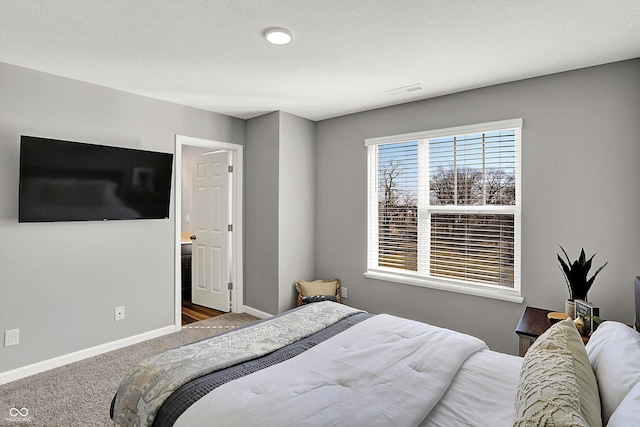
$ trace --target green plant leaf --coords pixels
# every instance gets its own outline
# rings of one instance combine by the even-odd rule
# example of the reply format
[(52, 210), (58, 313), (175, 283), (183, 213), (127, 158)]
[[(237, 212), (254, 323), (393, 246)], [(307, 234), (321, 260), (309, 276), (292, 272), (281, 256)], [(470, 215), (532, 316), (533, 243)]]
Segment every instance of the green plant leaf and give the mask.
[(598, 316), (583, 315), (584, 318), (589, 319), (593, 319), (594, 322), (599, 325), (600, 324), (605, 320)]
[[(571, 264), (571, 262), (569, 257), (567, 253), (561, 245), (560, 247), (564, 254), (567, 260), (567, 263), (570, 264)], [(559, 254), (558, 257), (560, 257)]]
[(569, 291), (569, 300), (580, 299), (586, 300), (588, 291), (589, 291), (596, 277), (608, 263), (608, 262), (598, 269), (591, 278), (587, 278), (592, 265), (595, 254), (588, 259), (582, 247), (579, 258), (572, 262), (567, 253), (561, 245), (559, 245), (565, 257), (567, 262), (557, 253), (557, 257), (565, 277)]
[(584, 266), (586, 257), (585, 255), (584, 248), (582, 248), (581, 251), (579, 258), (579, 264)]
[(607, 261), (603, 266), (600, 267), (588, 281), (587, 283), (590, 285), (593, 283), (596, 277), (608, 263)]

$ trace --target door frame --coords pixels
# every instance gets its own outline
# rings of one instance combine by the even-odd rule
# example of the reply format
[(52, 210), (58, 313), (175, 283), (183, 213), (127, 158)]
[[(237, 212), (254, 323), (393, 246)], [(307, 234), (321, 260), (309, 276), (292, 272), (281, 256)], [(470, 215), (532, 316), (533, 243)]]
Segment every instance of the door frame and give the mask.
[(186, 136), (175, 134), (175, 165), (174, 169), (175, 183), (175, 249), (175, 273), (174, 277), (175, 301), (174, 323), (177, 332), (182, 329), (181, 311), (182, 307), (181, 284), (181, 249), (182, 197), (182, 149), (185, 145), (209, 148), (213, 150), (221, 149), (232, 152), (233, 176), (231, 186), (231, 201), (233, 213), (231, 220), (233, 225), (232, 240), (232, 251), (228, 254), (232, 257), (231, 270), (233, 281), (233, 288), (231, 292), (231, 312), (244, 312), (243, 283), (243, 241), (242, 234), (243, 226), (242, 222), (243, 214), (243, 145), (229, 143)]

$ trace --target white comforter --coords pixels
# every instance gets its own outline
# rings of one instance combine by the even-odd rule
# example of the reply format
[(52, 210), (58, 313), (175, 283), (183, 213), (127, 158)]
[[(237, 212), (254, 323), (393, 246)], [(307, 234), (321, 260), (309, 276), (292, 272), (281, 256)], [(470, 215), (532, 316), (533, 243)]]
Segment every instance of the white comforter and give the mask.
[(473, 354), (487, 347), (477, 338), (429, 325), (388, 315), (378, 315), (361, 322), (342, 333), (287, 361), (225, 384), (214, 390), (192, 405), (176, 422), (175, 427), (222, 426), (391, 426), (395, 427), (420, 425), (444, 395), (464, 362)]
[(469, 357), (458, 372), (446, 393), (437, 405), (422, 423), (420, 427), (465, 427), (469, 426), (478, 427), (509, 427), (513, 426), (514, 404), (522, 362), (522, 358), (485, 349), (475, 353)]

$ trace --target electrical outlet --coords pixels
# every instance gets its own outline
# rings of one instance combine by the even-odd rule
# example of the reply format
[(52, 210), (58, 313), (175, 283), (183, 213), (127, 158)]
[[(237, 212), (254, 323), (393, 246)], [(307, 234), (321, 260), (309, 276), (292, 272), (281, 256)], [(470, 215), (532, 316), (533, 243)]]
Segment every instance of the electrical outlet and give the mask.
[(19, 344), (19, 329), (12, 329), (14, 330), (9, 330), (5, 331), (5, 335), (4, 346), (7, 347)]
[(115, 321), (124, 320), (125, 318), (125, 307), (123, 306), (118, 306), (120, 307), (115, 307), (114, 311), (115, 313)]
[(347, 288), (345, 287), (341, 287), (341, 297), (344, 298), (348, 298)]

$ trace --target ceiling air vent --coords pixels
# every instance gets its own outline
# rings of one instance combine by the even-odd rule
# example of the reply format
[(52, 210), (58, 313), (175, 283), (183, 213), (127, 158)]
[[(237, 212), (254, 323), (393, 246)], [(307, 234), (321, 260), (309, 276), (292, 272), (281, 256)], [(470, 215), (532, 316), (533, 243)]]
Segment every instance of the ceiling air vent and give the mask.
[(392, 95), (397, 95), (415, 92), (421, 90), (425, 89), (425, 86), (421, 84), (414, 84), (407, 86), (398, 88), (385, 91), (387, 94)]

